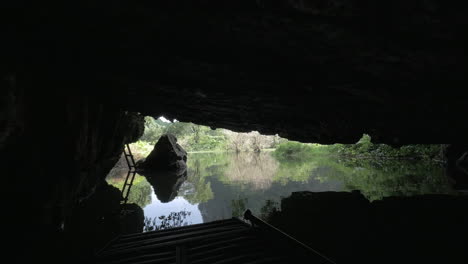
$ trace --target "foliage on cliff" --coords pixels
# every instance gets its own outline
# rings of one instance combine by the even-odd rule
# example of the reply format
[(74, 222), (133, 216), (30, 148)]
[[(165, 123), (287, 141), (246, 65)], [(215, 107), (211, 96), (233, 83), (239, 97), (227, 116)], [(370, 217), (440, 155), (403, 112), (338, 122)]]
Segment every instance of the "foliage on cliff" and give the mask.
[(301, 160), (309, 159), (315, 155), (331, 155), (345, 157), (373, 158), (388, 159), (411, 159), (434, 160), (441, 160), (441, 145), (408, 145), (397, 148), (384, 144), (376, 144), (372, 143), (370, 135), (364, 134), (362, 138), (355, 144), (339, 144), (329, 145), (309, 144), (299, 143), (301, 142), (288, 141), (281, 144), (275, 149), (275, 156), (279, 158), (289, 158)]

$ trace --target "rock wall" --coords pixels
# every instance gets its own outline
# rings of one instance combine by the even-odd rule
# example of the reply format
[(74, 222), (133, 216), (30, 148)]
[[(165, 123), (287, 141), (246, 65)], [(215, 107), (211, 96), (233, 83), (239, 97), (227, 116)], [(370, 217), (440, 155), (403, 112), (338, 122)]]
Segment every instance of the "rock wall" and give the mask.
[[(93, 194), (98, 187), (105, 185), (105, 177), (119, 159), (125, 143), (135, 142), (142, 134), (144, 129), (144, 120), (142, 115), (125, 111), (111, 104), (104, 104), (94, 99), (58, 87), (56, 82), (51, 81), (49, 89), (39, 89), (44, 82), (31, 83), (31, 79), (15, 78), (14, 82), (8, 81), (6, 96), (8, 104), (2, 106), (2, 122), (7, 129), (1, 131), (0, 154), (4, 171), (4, 194), (7, 198), (4, 209), (8, 214), (6, 226), (21, 227), (8, 229), (5, 238), (10, 240), (11, 252), (16, 252), (18, 256), (34, 258), (39, 255), (47, 255), (61, 239), (60, 238), (67, 229), (75, 208)], [(35, 245), (31, 252), (30, 245)]]

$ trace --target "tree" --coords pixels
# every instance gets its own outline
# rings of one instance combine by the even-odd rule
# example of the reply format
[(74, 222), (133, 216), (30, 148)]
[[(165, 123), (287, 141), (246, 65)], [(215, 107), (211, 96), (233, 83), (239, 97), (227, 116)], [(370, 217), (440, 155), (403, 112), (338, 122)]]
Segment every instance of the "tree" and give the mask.
[(165, 127), (158, 122), (153, 118), (148, 116), (146, 117), (145, 118), (145, 130), (143, 135), (140, 139), (140, 140), (152, 143), (153, 144), (159, 140), (160, 136), (164, 133), (165, 129)]
[(263, 149), (272, 147), (274, 144), (275, 140), (275, 136), (270, 136), (262, 135), (258, 132), (257, 131), (253, 131), (247, 134), (247, 135), (251, 143), (252, 149), (255, 152), (259, 152)]
[(228, 149), (235, 151), (235, 152), (248, 151), (260, 152), (263, 149), (268, 148), (273, 146), (275, 141), (275, 136), (270, 136), (262, 135), (258, 132), (254, 131), (247, 133), (239, 133), (227, 130), (223, 131), (227, 138), (228, 144)]

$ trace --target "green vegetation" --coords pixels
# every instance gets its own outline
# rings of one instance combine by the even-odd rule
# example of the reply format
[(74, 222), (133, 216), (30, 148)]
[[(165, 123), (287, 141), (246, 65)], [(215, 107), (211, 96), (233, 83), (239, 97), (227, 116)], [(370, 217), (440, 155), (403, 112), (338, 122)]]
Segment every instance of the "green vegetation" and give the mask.
[[(260, 213), (261, 203), (256, 203), (259, 199), (245, 199), (276, 188), (284, 188), (285, 194), (297, 190), (308, 190), (319, 191), (336, 190), (349, 191), (358, 189), (370, 200), (377, 200), (389, 196), (408, 196), (432, 193), (452, 193), (449, 181), (443, 176), (443, 168), (439, 165), (428, 160), (416, 162), (396, 159), (362, 159), (322, 155), (318, 155), (307, 160), (288, 159), (284, 157), (278, 158), (276, 154), (267, 152), (258, 154), (254, 153), (203, 153), (190, 155), (189, 168), (193, 168), (193, 173), (189, 174), (188, 181), (194, 184), (194, 191), (184, 196), (193, 203), (204, 203), (226, 193), (217, 193), (212, 181), (231, 187), (233, 196), (229, 198), (233, 212), (237, 214), (242, 211), (242, 203), (254, 211)], [(197, 192), (211, 194), (204, 199), (195, 199)], [(298, 186), (300, 183), (303, 189), (290, 189), (286, 186)], [(272, 201), (279, 198), (271, 195)]]
[(360, 190), (370, 201), (379, 200), (384, 197), (393, 196), (410, 196), (424, 194), (448, 194), (453, 193), (449, 180), (443, 175), (443, 168), (439, 165), (430, 161), (425, 161), (413, 162), (405, 160), (387, 159), (388, 160), (365, 159), (348, 159), (338, 160), (329, 158), (320, 160), (320, 167), (327, 167), (330, 169), (324, 170), (317, 170), (313, 172), (313, 177), (321, 182), (334, 181), (338, 181), (343, 183), (343, 191)]
[(345, 157), (374, 158), (385, 159), (412, 159), (435, 160), (439, 159), (441, 149), (440, 145), (411, 145), (403, 146), (400, 148), (395, 148), (385, 144), (375, 144), (371, 142), (371, 137), (365, 133), (362, 138), (355, 144), (338, 144), (330, 145), (308, 144), (291, 141), (284, 142), (278, 146), (275, 152), (275, 156), (280, 159), (283, 158), (298, 160), (307, 160), (318, 155), (331, 155)]
[(169, 133), (173, 134), (178, 138), (178, 142), (183, 148), (189, 152), (214, 152), (218, 151), (247, 152), (258, 152), (270, 149), (276, 149), (274, 153), (275, 157), (279, 159), (285, 158), (295, 160), (307, 160), (319, 155), (328, 155), (367, 158), (383, 158), (388, 159), (393, 158), (404, 159), (413, 158), (429, 160), (438, 159), (440, 154), (440, 145), (410, 145), (399, 148), (395, 148), (384, 144), (373, 144), (370, 136), (366, 134), (355, 144), (343, 144), (325, 145), (295, 142), (275, 136), (265, 136), (255, 131), (248, 133), (239, 133), (223, 129), (211, 129), (210, 127), (176, 121), (172, 122), (162, 121), (165, 119), (155, 119), (151, 117), (145, 117), (145, 132), (139, 142), (133, 144), (132, 148), (137, 159), (144, 156), (148, 155), (162, 134)]
[(260, 218), (266, 221), (269, 221), (270, 217), (279, 210), (279, 206), (277, 202), (273, 201), (274, 200), (267, 199), (265, 202), (265, 203), (260, 210)]
[(151, 117), (145, 117), (145, 130), (144, 135), (140, 138), (139, 145), (134, 146), (138, 148), (149, 145), (152, 146), (158, 141), (161, 135), (169, 133), (175, 135), (178, 140), (178, 142), (186, 151), (205, 151), (224, 150), (226, 147), (226, 137), (222, 130), (212, 129), (208, 127), (190, 123), (178, 122), (173, 122), (171, 123), (165, 122), (160, 119), (155, 119)]
[(147, 156), (151, 151), (162, 134), (169, 133), (173, 134), (178, 138), (178, 142), (183, 148), (189, 152), (223, 152), (227, 151), (236, 152), (258, 152), (270, 149), (275, 149), (274, 154), (278, 160), (284, 159), (293, 160), (309, 160), (314, 157), (322, 155), (329, 155), (345, 157), (375, 158), (384, 159), (413, 159), (438, 160), (440, 153), (440, 145), (410, 145), (399, 148), (395, 148), (384, 144), (373, 144), (370, 136), (366, 134), (355, 144), (343, 144), (325, 145), (295, 142), (284, 139), (277, 136), (268, 136), (262, 135), (255, 131), (248, 133), (239, 133), (223, 129), (211, 129), (210, 127), (177, 121), (173, 122), (166, 122), (161, 119), (155, 119), (151, 117), (145, 117), (145, 132), (139, 142), (132, 144), (132, 148), (137, 159)]
[(312, 174), (315, 169), (319, 168), (320, 164), (318, 159), (310, 160), (303, 160), (287, 159), (281, 158), (279, 160), (280, 164), (278, 169), (276, 173), (273, 178), (273, 181), (280, 183), (281, 185), (285, 185), (289, 182), (293, 181), (294, 182), (307, 182), (310, 178)]
[(231, 200), (232, 216), (235, 217), (242, 217), (244, 213), (247, 209), (246, 204), (248, 204), (248, 199), (246, 198), (238, 198), (240, 199), (235, 199)]
[(371, 137), (365, 133), (362, 138), (355, 144), (344, 145), (342, 144), (336, 144), (330, 147), (341, 156), (355, 156), (371, 158), (388, 158), (411, 159), (435, 160), (439, 159), (441, 147), (440, 145), (408, 145), (398, 148), (394, 148), (385, 144), (375, 144), (371, 142)]
[(208, 169), (209, 160), (189, 159), (188, 162), (188, 174), (187, 181), (191, 184), (183, 185), (179, 193), (184, 193), (184, 197), (189, 203), (194, 204), (202, 203), (212, 199), (213, 197), (213, 193), (211, 187), (210, 182), (207, 182), (204, 176), (209, 175)]
[(180, 145), (188, 152), (203, 152), (226, 151), (233, 151), (237, 152), (250, 151), (259, 152), (265, 149), (274, 148), (283, 140), (277, 136), (266, 136), (254, 131), (249, 133), (239, 133), (223, 129), (211, 129), (210, 127), (177, 121), (173, 122), (165, 122), (161, 119), (155, 119), (151, 117), (145, 117), (145, 131), (139, 142), (133, 144), (132, 147), (137, 157), (148, 155), (151, 151), (155, 144), (163, 134), (170, 133), (176, 136)]
[[(281, 197), (289, 196), (293, 191), (349, 191), (358, 189), (370, 200), (378, 200), (390, 196), (408, 196), (433, 193), (437, 194), (448, 194), (453, 193), (449, 181), (444, 175), (442, 167), (428, 160), (422, 160), (417, 162), (397, 159), (368, 159), (344, 157), (329, 155), (316, 155), (307, 160), (288, 159), (284, 157), (278, 158), (274, 152), (244, 152), (240, 153), (216, 152), (190, 154), (188, 161), (188, 176), (186, 181), (179, 190), (178, 194), (192, 204), (197, 204), (200, 209), (205, 220), (216, 220), (219, 215), (228, 218), (230, 213), (234, 216), (241, 216), (246, 209), (250, 209), (255, 214), (265, 219), (271, 211), (277, 210)], [(138, 174), (130, 193), (130, 201), (144, 207), (150, 202), (151, 186)], [(165, 219), (148, 219), (147, 230), (162, 228), (157, 226), (185, 225), (185, 221), (180, 223), (179, 219), (174, 215)], [(121, 190), (126, 173), (106, 180)], [(179, 222), (175, 223), (170, 222), (177, 218)]]
[(308, 160), (312, 157), (318, 155), (327, 155), (331, 154), (331, 150), (332, 150), (329, 146), (317, 144), (304, 143), (293, 141), (286, 141), (283, 143), (279, 144), (274, 153), (276, 158), (280, 159), (298, 160), (296, 161), (304, 160)]
[[(147, 205), (151, 203), (151, 196), (152, 190), (151, 185), (147, 182), (146, 178), (141, 176), (137, 174), (134, 179), (128, 199), (128, 203), (134, 203), (138, 205), (143, 208)], [(125, 177), (121, 177), (107, 178), (107, 182), (120, 190), (122, 190), (123, 185), (125, 181), (126, 173)]]
[[(442, 166), (434, 161), (439, 158), (440, 145), (413, 145), (396, 148), (383, 144), (374, 144), (369, 135), (365, 135), (355, 144), (336, 144), (332, 145), (308, 144), (288, 140), (275, 136), (262, 136), (258, 132), (240, 133), (222, 129), (215, 129), (190, 123), (176, 122), (170, 123), (147, 117), (145, 134), (140, 141), (132, 145), (133, 152), (137, 159), (147, 156), (163, 133), (173, 133), (178, 139), (179, 144), (189, 152), (187, 181), (180, 187), (179, 194), (192, 204), (199, 204), (200, 210), (207, 210), (215, 215), (229, 212), (234, 216), (241, 216), (246, 209), (250, 209), (257, 215), (266, 218), (270, 212), (277, 210), (281, 196), (288, 196), (293, 191), (309, 190), (314, 191), (344, 191), (359, 190), (370, 200), (378, 200), (388, 196), (408, 196), (432, 193), (453, 193), (450, 184), (444, 175)], [(130, 193), (130, 201), (144, 207), (151, 201), (151, 186), (141, 177), (137, 177)], [(148, 230), (162, 229), (168, 226), (185, 225), (185, 213), (178, 215), (171, 215), (163, 219), (146, 219)], [(110, 183), (120, 189), (125, 178), (121, 171), (126, 170), (125, 163), (107, 179)]]

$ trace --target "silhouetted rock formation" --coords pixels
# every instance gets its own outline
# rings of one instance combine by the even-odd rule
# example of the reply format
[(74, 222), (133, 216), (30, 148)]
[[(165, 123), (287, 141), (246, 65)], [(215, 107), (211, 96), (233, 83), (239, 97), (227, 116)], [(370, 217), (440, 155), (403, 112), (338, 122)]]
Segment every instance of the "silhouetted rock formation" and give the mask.
[(120, 235), (142, 232), (144, 224), (144, 216), (142, 208), (135, 204), (120, 205), (121, 195), (120, 190), (112, 186), (106, 184), (99, 187), (88, 199), (77, 205), (71, 216), (64, 224), (65, 239), (61, 249), (65, 252), (55, 252), (59, 255), (63, 254), (65, 260), (56, 263), (63, 263), (71, 261), (71, 263), (89, 263), (95, 252), (101, 249), (111, 240)]
[(368, 202), (359, 192), (348, 193), (344, 192), (322, 192), (318, 193), (304, 192), (297, 192), (282, 200), (281, 211), (272, 213), (269, 221), (274, 225), (325, 254), (340, 263), (374, 263), (378, 259), (378, 263), (435, 263), (432, 261), (441, 261), (445, 263), (462, 263), (468, 256), (464, 243), (460, 239), (468, 236), (468, 210), (468, 197), (464, 196), (434, 195), (423, 195), (411, 197), (389, 197), (379, 201)]
[(179, 172), (186, 170), (187, 152), (177, 143), (177, 139), (174, 135), (170, 134), (165, 134), (160, 137), (153, 150), (144, 161), (140, 162), (137, 166), (139, 170), (144, 171), (154, 171), (159, 170), (163, 171), (168, 170)]
[[(15, 219), (11, 226), (25, 226), (33, 225), (39, 228), (32, 228), (26, 231), (14, 229), (8, 230), (5, 239), (17, 240), (23, 246), (15, 246), (5, 251), (14, 252), (16, 256), (28, 257), (35, 260), (41, 254), (50, 259), (50, 251), (59, 252), (54, 246), (63, 244), (62, 238), (71, 234), (61, 228), (62, 223), (71, 218), (78, 204), (85, 202), (97, 189), (106, 184), (105, 177), (119, 159), (125, 143), (135, 142), (144, 132), (144, 119), (141, 115), (123, 110), (110, 104), (104, 104), (64, 91), (57, 94), (45, 91), (16, 89), (18, 85), (14, 87), (9, 105), (17, 108), (6, 117), (12, 119), (7, 122), (8, 129), (7, 134), (2, 136), (6, 141), (0, 142), (0, 158), (3, 164), (9, 164), (5, 167), (7, 175), (5, 193), (6, 197), (15, 197), (15, 203), (7, 206), (6, 211), (14, 212)], [(22, 210), (25, 205), (29, 210)]]
[(138, 163), (137, 167), (140, 174), (145, 176), (150, 184), (152, 185), (155, 193), (159, 200), (164, 203), (172, 201), (176, 197), (180, 187), (187, 177), (187, 167), (186, 163), (187, 159), (187, 152), (178, 144), (175, 136), (171, 134), (165, 134), (160, 137), (153, 150), (146, 159)]

